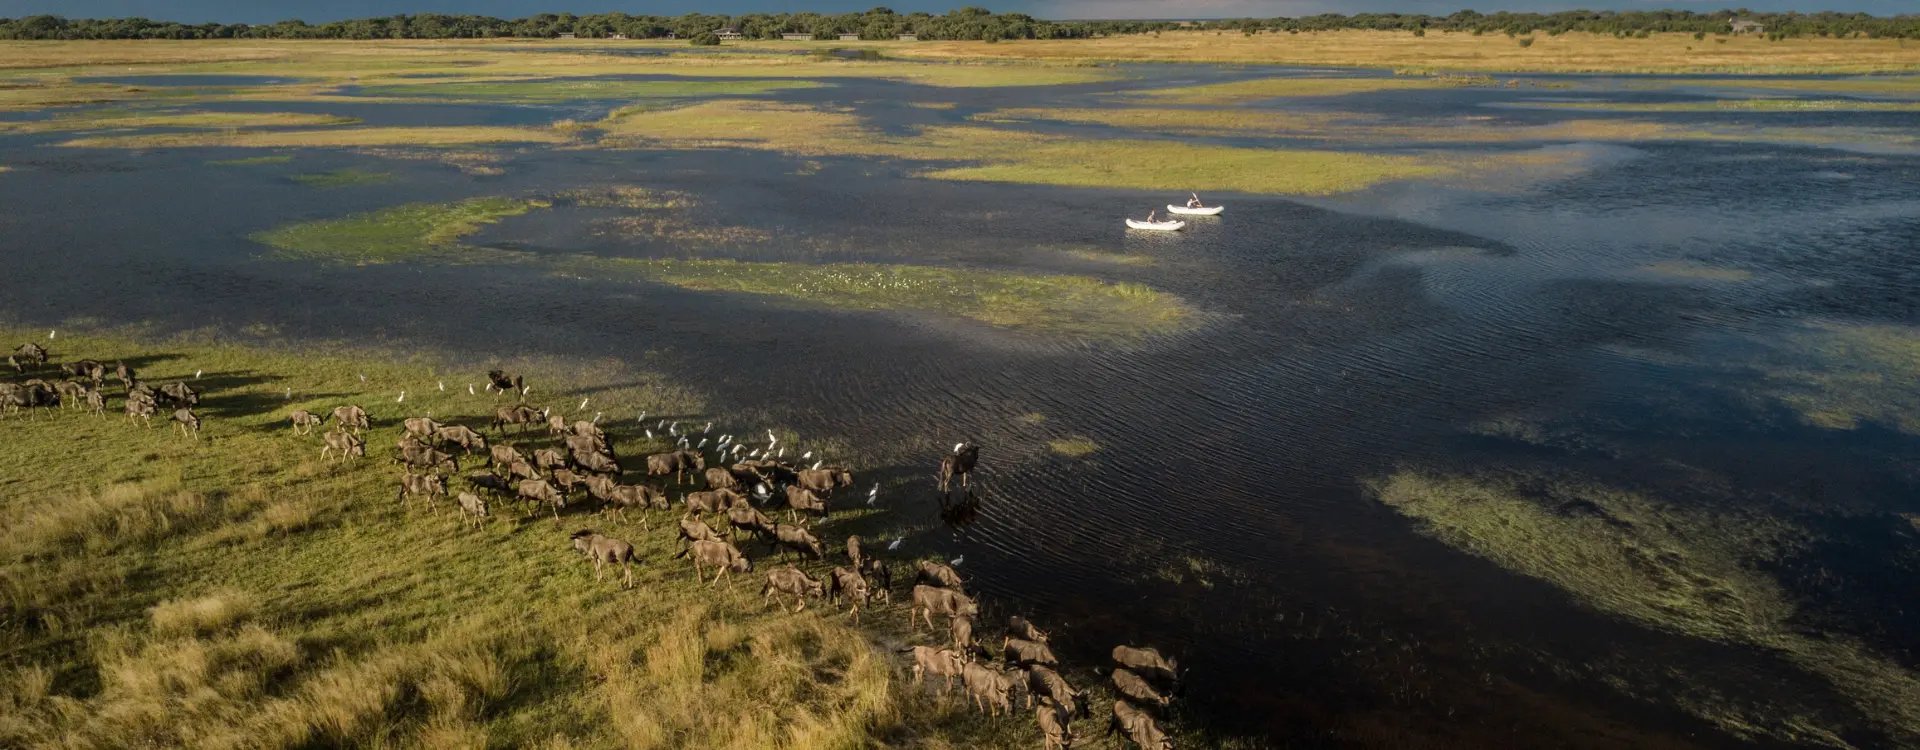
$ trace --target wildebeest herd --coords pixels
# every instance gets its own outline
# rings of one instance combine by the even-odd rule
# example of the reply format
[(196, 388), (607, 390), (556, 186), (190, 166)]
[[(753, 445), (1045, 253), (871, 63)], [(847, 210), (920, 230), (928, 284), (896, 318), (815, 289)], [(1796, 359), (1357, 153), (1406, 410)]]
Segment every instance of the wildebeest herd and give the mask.
[[(416, 498), (434, 510), (449, 498), (465, 523), (485, 525), (497, 503), (517, 504), (523, 518), (550, 513), (556, 527), (573, 507), (592, 504), (603, 519), (624, 521), (636, 511), (643, 529), (650, 529), (649, 511), (680, 510), (673, 534), (696, 579), (712, 586), (756, 570), (748, 542), (758, 542), (781, 563), (762, 573), (762, 601), (798, 613), (817, 599), (859, 622), (862, 611), (893, 603), (895, 563), (854, 535), (831, 547), (816, 534), (835, 497), (856, 484), (848, 467), (791, 461), (770, 431), (765, 442), (712, 435), (712, 422), (698, 432), (661, 419), (646, 435), (662, 430), (674, 449), (641, 456), (630, 473), (596, 418), (569, 421), (553, 410), (527, 404), (524, 378), (488, 372), (489, 391), (516, 396), (512, 403), (497, 406), (482, 430), (421, 415), (400, 419), (390, 461), (399, 465), (394, 501), (405, 511)], [(941, 633), (934, 615), (944, 617), (945, 634), (938, 644), (907, 647), (915, 683), (937, 677), (946, 696), (957, 680), (971, 706), (991, 717), (1012, 713), (1016, 692), (1032, 708), (1047, 749), (1070, 748), (1077, 737), (1072, 725), (1090, 714), (1088, 691), (1072, 688), (1051, 645), (1051, 635), (1019, 615), (1010, 617), (995, 651), (975, 628), (981, 609), (953, 564), (922, 558), (907, 565), (908, 630)], [(172, 408), (175, 428), (197, 440), (201, 393), (183, 381), (150, 388), (128, 365), (81, 360), (59, 366), (63, 379), (0, 383), (0, 403), (8, 414), (30, 408), (80, 405), (99, 415), (105, 411), (104, 381), (110, 372), (122, 385), (127, 419), (148, 423), (161, 408)], [(1153, 649), (1122, 645), (1111, 650), (1109, 735), (1117, 731), (1142, 748), (1172, 748), (1158, 718), (1180, 688), (1178, 665)], [(347, 403), (324, 413), (296, 409), (286, 416), (294, 436), (319, 435), (321, 459), (344, 462), (365, 459), (374, 420), (364, 407)], [(597, 581), (613, 566), (623, 589), (634, 586), (632, 566), (640, 562), (635, 545), (596, 528), (577, 528), (566, 535), (569, 548), (592, 562)], [(966, 489), (979, 462), (980, 446), (964, 441), (941, 457), (935, 477), (943, 495), (955, 478)], [(8, 361), (18, 373), (49, 366), (51, 354), (31, 342), (14, 350)], [(485, 464), (462, 474), (462, 458)]]

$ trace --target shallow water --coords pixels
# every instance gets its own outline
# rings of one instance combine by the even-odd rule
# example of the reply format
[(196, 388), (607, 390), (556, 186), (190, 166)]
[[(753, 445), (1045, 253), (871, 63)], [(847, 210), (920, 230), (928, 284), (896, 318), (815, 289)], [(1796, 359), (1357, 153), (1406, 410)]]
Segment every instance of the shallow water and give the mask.
[[(1816, 531), (1817, 541), (1770, 565), (1803, 608), (1802, 627), (1859, 640), (1895, 664), (1920, 666), (1913, 538), (1887, 523), (1916, 509), (1915, 436), (1878, 424), (1845, 431), (1811, 426), (1766, 393), (1777, 374), (1754, 363), (1756, 342), (1780, 342), (1812, 320), (1914, 325), (1919, 311), (1920, 156), (1750, 143), (1560, 144), (1577, 170), (1461, 184), (1410, 183), (1318, 200), (1221, 194), (1230, 210), (1175, 236), (1128, 234), (1119, 223), (1177, 195), (920, 181), (902, 164), (733, 152), (503, 150), (500, 176), (468, 176), (447, 165), (346, 152), (295, 152), (290, 164), (214, 167), (209, 161), (258, 155), (238, 150), (109, 152), (48, 148), (44, 138), (1, 138), (0, 235), (12, 267), (0, 280), (7, 317), (45, 325), (151, 323), (162, 329), (269, 326), (283, 339), (380, 337), (480, 357), (532, 352), (628, 360), (678, 376), (745, 430), (772, 423), (865, 448), (888, 511), (848, 527), (871, 537), (910, 531), (904, 551), (958, 558), (998, 615), (1019, 610), (1055, 627), (1063, 658), (1093, 666), (1115, 641), (1152, 642), (1181, 655), (1192, 674), (1187, 714), (1224, 732), (1311, 746), (1718, 746), (1792, 744), (1765, 734), (1737, 735), (1688, 705), (1807, 716), (1861, 747), (1898, 742), (1830, 684), (1758, 648), (1675, 635), (1584, 607), (1561, 591), (1441, 544), (1368, 496), (1363, 484), (1403, 468), (1606, 482), (1704, 510), (1750, 508)], [(710, 249), (611, 235), (593, 222), (608, 210), (557, 209), (502, 223), (475, 241), (539, 253), (957, 264), (1090, 274), (1173, 291), (1210, 315), (1198, 330), (1129, 347), (1037, 338), (926, 316), (850, 313), (611, 281), (548, 278), (511, 267), (339, 267), (266, 259), (250, 232), (406, 202), (549, 192), (599, 184), (638, 184), (696, 195), (690, 221), (764, 229), (772, 240)], [(1253, 77), (1262, 69), (1141, 65), (1113, 84), (971, 90), (850, 79), (768, 98), (848, 107), (896, 132), (1008, 106), (1102, 106), (1127, 90)], [(1383, 92), (1263, 106), (1321, 107), (1409, 119), (1475, 114), (1524, 125), (1603, 115), (1501, 107), (1545, 97), (1635, 101), (1688, 99), (1692, 92), (1638, 90), (1604, 77), (1537, 77), (1560, 86)], [(568, 106), (303, 105), (381, 124), (542, 123)], [(943, 447), (965, 436), (986, 445), (976, 507), (944, 514), (925, 477)], [(1769, 122), (1920, 130), (1916, 113), (1754, 114)], [(394, 172), (393, 182), (318, 192), (287, 177), (350, 166)], [(1112, 265), (1048, 249), (1060, 245), (1149, 256), (1151, 265)], [(1077, 435), (1099, 445), (1085, 460), (1049, 454), (1045, 441)], [(1675, 261), (1744, 273), (1739, 282), (1649, 269)], [(1809, 367), (1857, 368), (1843, 354), (1814, 352)], [(1688, 123), (1696, 115), (1634, 115), (1635, 119)], [(954, 103), (949, 111), (902, 106), (909, 100)], [(285, 102), (221, 107), (287, 111)]]

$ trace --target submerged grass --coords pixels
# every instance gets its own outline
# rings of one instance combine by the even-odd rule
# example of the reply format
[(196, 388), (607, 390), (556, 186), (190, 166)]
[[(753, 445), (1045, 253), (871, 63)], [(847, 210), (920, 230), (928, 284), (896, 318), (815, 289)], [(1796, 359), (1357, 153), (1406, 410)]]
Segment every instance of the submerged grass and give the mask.
[(187, 112), (140, 114), (108, 111), (99, 113), (85, 113), (32, 121), (0, 122), (0, 133), (22, 134), (73, 131), (175, 128), (204, 130), (211, 129), (277, 127), (305, 127), (349, 125), (361, 122), (356, 118), (322, 114), (277, 112), (248, 113), (230, 112)]
[(485, 197), (450, 203), (428, 203), (410, 204), (342, 218), (295, 224), (255, 234), (252, 239), (277, 249), (283, 256), (340, 260), (362, 263), (383, 263), (432, 255), (455, 257), (472, 253), (460, 251), (460, 240), (487, 225), (547, 205), (541, 201), (494, 197)]
[(291, 179), (307, 186), (319, 188), (337, 188), (380, 183), (391, 181), (394, 177), (391, 173), (366, 170), (354, 168), (344, 168), (332, 171), (294, 175)]
[(1492, 79), (1479, 77), (1437, 76), (1433, 77), (1320, 78), (1306, 77), (1279, 77), (1140, 91), (1132, 96), (1166, 104), (1234, 104), (1284, 97), (1322, 97), (1395, 90), (1432, 89), (1493, 84)]
[(1720, 99), (1709, 101), (1669, 102), (1527, 102), (1514, 105), (1531, 109), (1550, 109), (1592, 111), (1649, 112), (1909, 112), (1920, 111), (1920, 102), (1872, 101), (1852, 99), (1810, 99), (1773, 98), (1769, 99)]
[(1920, 327), (1823, 321), (1811, 323), (1768, 341), (1756, 364), (1763, 378), (1762, 394), (1791, 408), (1808, 424), (1829, 429), (1855, 429), (1872, 423), (1910, 434), (1920, 434), (1920, 335)]
[(293, 157), (290, 155), (266, 155), (264, 156), (248, 157), (223, 160), (213, 160), (206, 163), (211, 166), (259, 166), (291, 163)]
[(681, 78), (674, 80), (622, 80), (614, 79), (461, 81), (430, 83), (398, 83), (362, 87), (358, 92), (365, 96), (501, 102), (543, 103), (591, 100), (707, 97), (712, 96), (747, 96), (784, 90), (824, 86), (822, 82), (793, 79), (758, 80)]
[(1076, 459), (1084, 458), (1097, 452), (1100, 448), (1099, 444), (1089, 438), (1082, 436), (1070, 436), (1049, 440), (1047, 444), (1049, 450), (1056, 455)]
[(1118, 188), (1179, 189), (1320, 195), (1357, 190), (1390, 180), (1436, 176), (1449, 172), (1445, 163), (1414, 157), (1300, 149), (1260, 149), (1175, 142), (1119, 139), (1076, 139), (976, 126), (934, 127), (912, 136), (891, 136), (868, 130), (851, 114), (801, 106), (721, 100), (672, 110), (623, 114), (605, 123), (612, 143), (656, 144), (674, 147), (732, 147), (765, 149), (804, 155), (853, 155), (937, 162), (972, 162), (971, 166), (930, 167), (921, 176), (938, 179)]
[[(1424, 533), (1513, 572), (1550, 583), (1590, 607), (1658, 629), (1717, 642), (1755, 647), (1777, 653), (1800, 669), (1824, 679), (1869, 717), (1905, 743), (1920, 739), (1920, 677), (1842, 636), (1809, 635), (1794, 623), (1795, 608), (1781, 586), (1756, 566), (1798, 532), (1764, 517), (1688, 510), (1637, 494), (1591, 485), (1553, 481), (1519, 483), (1509, 479), (1450, 476), (1402, 471), (1374, 482), (1371, 489), (1380, 501), (1417, 522)], [(1795, 726), (1776, 722), (1776, 717), (1746, 717), (1791, 741), (1829, 743), (1829, 737), (1802, 736)]]
[(323, 148), (397, 146), (408, 147), (431, 147), (485, 144), (562, 143), (572, 140), (568, 134), (549, 128), (527, 128), (484, 126), (444, 126), (440, 127), (356, 127), (321, 130), (234, 131), (211, 133), (148, 134), (83, 138), (66, 141), (58, 145), (67, 147), (132, 149), (229, 147), (234, 148)]

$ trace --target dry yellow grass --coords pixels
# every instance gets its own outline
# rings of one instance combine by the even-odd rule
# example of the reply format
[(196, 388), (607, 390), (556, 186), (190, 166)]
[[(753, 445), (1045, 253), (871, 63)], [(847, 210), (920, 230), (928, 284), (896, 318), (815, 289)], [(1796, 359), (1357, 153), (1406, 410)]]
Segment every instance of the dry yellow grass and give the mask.
[(1165, 104), (1229, 104), (1267, 98), (1332, 96), (1390, 90), (1447, 88), (1488, 83), (1491, 79), (1456, 77), (1410, 77), (1342, 78), (1277, 77), (1204, 85), (1139, 91), (1134, 96)]
[(572, 140), (567, 133), (553, 129), (475, 126), (449, 126), (445, 127), (380, 127), (313, 130), (200, 132), (91, 137), (70, 140), (58, 144), (65, 147), (138, 149), (157, 148), (232, 147), (243, 148), (315, 148), (405, 146), (448, 146), (519, 143), (564, 143)]
[(155, 114), (91, 113), (86, 115), (14, 122), (0, 122), (0, 133), (36, 133), (96, 130), (166, 128), (216, 129), (270, 127), (305, 127), (355, 124), (360, 121), (355, 118), (312, 113), (265, 112), (261, 113), (235, 112), (172, 112)]
[(1477, 71), (1616, 72), (1801, 72), (1854, 73), (1920, 70), (1920, 45), (1889, 39), (1790, 39), (1774, 42), (1755, 36), (1694, 40), (1690, 34), (1658, 34), (1644, 40), (1583, 33), (1535, 34), (1533, 45), (1524, 48), (1505, 35), (1431, 32), (1420, 38), (1407, 33), (1363, 31), (1330, 31), (1248, 36), (1239, 33), (1170, 32), (1152, 36), (1121, 36), (1087, 40), (1040, 40), (988, 43), (959, 41), (919, 43), (886, 48), (890, 55), (934, 59), (973, 58), (1072, 61), (1146, 61), (1313, 65)]

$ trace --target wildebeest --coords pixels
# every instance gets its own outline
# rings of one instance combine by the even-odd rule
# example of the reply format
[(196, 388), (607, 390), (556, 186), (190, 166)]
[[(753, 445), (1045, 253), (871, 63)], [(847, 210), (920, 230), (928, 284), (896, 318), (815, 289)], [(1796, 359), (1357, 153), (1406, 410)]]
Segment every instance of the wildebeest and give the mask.
[(542, 479), (541, 475), (530, 462), (518, 460), (506, 466), (508, 477), (516, 480), (535, 479)]
[(564, 435), (567, 431), (567, 422), (563, 416), (549, 413), (546, 417), (546, 423), (548, 427), (548, 433), (550, 437), (558, 437)]
[(704, 469), (703, 475), (710, 489), (737, 489), (740, 483), (729, 469), (718, 467)]
[(683, 500), (688, 511), (697, 515), (709, 512), (722, 513), (733, 506), (747, 503), (743, 497), (729, 490), (709, 490), (684, 493)]
[(804, 469), (797, 471), (797, 484), (815, 493), (828, 493), (838, 488), (850, 487), (853, 483), (853, 477), (849, 471), (838, 467), (827, 467), (818, 469)]
[(964, 488), (970, 487), (969, 478), (971, 473), (977, 465), (980, 446), (969, 442), (963, 442), (956, 445), (953, 452), (942, 457), (938, 472), (938, 478), (940, 482), (940, 491), (947, 492), (952, 479), (958, 476)]
[(677, 482), (685, 482), (684, 475), (687, 471), (701, 472), (705, 470), (705, 459), (698, 452), (687, 450), (677, 450), (671, 452), (647, 455), (646, 460), (648, 476), (659, 476), (674, 475)]
[(738, 503), (727, 509), (726, 513), (731, 531), (736, 533), (744, 530), (756, 536), (771, 536), (776, 522), (748, 503)]
[(370, 424), (367, 412), (362, 408), (356, 405), (346, 405), (337, 407), (332, 410), (332, 416), (338, 428), (345, 429), (351, 429), (356, 435), (360, 431), (368, 429)]
[(582, 476), (567, 468), (558, 468), (549, 473), (549, 480), (563, 494), (572, 492), (585, 483)]
[(201, 427), (201, 419), (189, 408), (182, 408), (174, 411), (170, 418), (174, 425), (183, 435), (197, 440)]
[(117, 361), (115, 367), (115, 374), (116, 378), (126, 389), (131, 390), (137, 381), (137, 374), (134, 368), (128, 365), (123, 361)]
[(565, 497), (550, 484), (542, 479), (527, 479), (519, 482), (516, 486), (516, 494), (517, 498), (530, 501), (537, 504), (547, 504), (552, 510), (556, 525), (559, 520), (559, 510), (566, 505)]
[(432, 441), (444, 449), (454, 446), (458, 446), (469, 454), (491, 449), (483, 435), (463, 425), (442, 426), (433, 431), (430, 436)]
[(71, 378), (87, 378), (97, 387), (106, 377), (106, 369), (103, 363), (89, 359), (84, 359), (73, 362), (62, 364), (59, 368), (62, 373)]
[(1050, 640), (1049, 635), (1020, 615), (1012, 615), (1009, 619), (1008, 628), (1010, 633), (1020, 638), (1044, 644)]
[(857, 571), (864, 569), (864, 556), (861, 549), (861, 538), (857, 535), (851, 535), (846, 539), (845, 546), (846, 554), (853, 569)]
[(733, 585), (729, 574), (735, 572), (744, 573), (752, 571), (752, 563), (739, 550), (729, 543), (706, 541), (702, 540), (691, 543), (674, 558), (688, 557), (692, 560), (696, 573), (696, 580), (703, 580), (703, 567), (712, 566), (718, 570), (714, 579), (708, 585), (716, 583), (724, 576), (728, 576), (729, 586)]
[(604, 453), (592, 452), (576, 452), (570, 453), (570, 458), (573, 464), (586, 471), (594, 473), (611, 475), (621, 473), (621, 468), (615, 460)]
[(1044, 743), (1043, 750), (1070, 750), (1075, 737), (1071, 728), (1072, 711), (1049, 698), (1042, 698), (1035, 710), (1036, 720), (1042, 734)]
[(506, 467), (518, 461), (525, 461), (524, 455), (511, 445), (501, 444), (496, 444), (489, 447), (489, 461), (496, 468)]
[(766, 575), (766, 582), (762, 591), (763, 599), (772, 601), (784, 609), (776, 595), (783, 594), (795, 596), (797, 604), (794, 613), (804, 610), (807, 596), (820, 597), (824, 595), (825, 587), (821, 581), (810, 576), (796, 567), (788, 566), (770, 571)]
[(1122, 730), (1130, 740), (1144, 750), (1172, 750), (1171, 738), (1158, 726), (1151, 714), (1123, 699), (1114, 701), (1112, 709), (1112, 717), (1108, 725), (1107, 735), (1111, 735), (1117, 729)]
[(432, 474), (418, 475), (404, 472), (400, 478), (396, 501), (404, 505), (409, 497), (416, 495), (424, 496), (430, 508), (435, 508), (435, 498), (446, 494), (445, 482), (440, 476)]
[(1170, 682), (1177, 682), (1180, 676), (1177, 663), (1174, 659), (1163, 657), (1156, 649), (1145, 647), (1136, 647), (1121, 645), (1114, 648), (1111, 653), (1112, 658), (1117, 664), (1140, 674), (1166, 680)]
[(603, 440), (591, 435), (570, 434), (563, 437), (563, 444), (570, 453), (602, 453), (607, 452), (607, 447)]
[(976, 708), (997, 717), (1002, 710), (1011, 713), (1010, 693), (1012, 688), (1012, 680), (1005, 672), (992, 666), (978, 662), (967, 662), (962, 669), (962, 683)]
[(524, 379), (520, 376), (509, 377), (504, 371), (496, 369), (488, 372), (488, 378), (492, 386), (504, 393), (510, 391), (518, 393), (524, 390)]
[(523, 432), (527, 425), (539, 422), (545, 418), (542, 411), (523, 404), (497, 407), (490, 427), (503, 434), (505, 425), (517, 425), (517, 431)]
[(972, 653), (975, 641), (973, 634), (974, 624), (970, 616), (957, 615), (950, 618), (949, 622), (950, 640), (954, 648), (958, 649), (964, 653)]
[(86, 385), (78, 381), (72, 380), (63, 380), (53, 384), (54, 391), (59, 398), (61, 409), (72, 407), (79, 408), (82, 404), (83, 395), (88, 389)]
[(964, 592), (964, 581), (958, 573), (953, 568), (946, 564), (930, 560), (920, 560), (915, 563), (916, 574), (914, 580), (915, 584), (926, 583), (943, 588)]
[(1110, 676), (1111, 682), (1117, 693), (1131, 700), (1139, 703), (1160, 706), (1167, 706), (1171, 699), (1154, 688), (1152, 684), (1138, 674), (1121, 666), (1113, 670)]
[(588, 496), (603, 503), (603, 509), (611, 505), (615, 517), (624, 520), (624, 510), (630, 506), (643, 509), (650, 507), (667, 508), (668, 504), (665, 495), (654, 489), (643, 485), (621, 485), (610, 476), (600, 475), (588, 475), (585, 480)]
[(961, 676), (966, 662), (960, 654), (949, 648), (938, 648), (930, 646), (915, 646), (910, 649), (913, 656), (912, 672), (916, 684), (929, 674), (942, 677), (943, 681), (942, 694), (951, 691), (953, 679)]
[(929, 629), (933, 628), (931, 617), (935, 612), (949, 616), (958, 615), (971, 617), (978, 614), (978, 605), (971, 599), (958, 591), (954, 590), (923, 585), (916, 585), (912, 592), (912, 607), (909, 612), (910, 623), (916, 631), (915, 616), (923, 617)]
[(464, 476), (466, 482), (472, 487), (492, 493), (496, 495), (505, 496), (513, 492), (514, 488), (505, 480), (493, 474), (486, 472), (472, 472)]
[(489, 516), (489, 508), (485, 499), (473, 493), (463, 491), (458, 494), (456, 500), (464, 518), (471, 519), (477, 529), (484, 524), (483, 519)]
[(599, 533), (591, 529), (583, 529), (573, 533), (570, 538), (574, 548), (593, 560), (595, 569), (595, 581), (600, 580), (603, 566), (607, 564), (617, 564), (623, 567), (623, 588), (632, 588), (632, 564), (636, 559), (632, 545), (626, 542)]
[(836, 604), (841, 597), (845, 597), (851, 605), (850, 615), (857, 624), (861, 608), (870, 598), (867, 583), (857, 571), (837, 566), (830, 571), (828, 595), (830, 603)]
[(714, 530), (701, 520), (689, 517), (683, 517), (678, 521), (679, 531), (678, 538), (689, 542), (696, 541), (725, 541)]
[(405, 419), (402, 424), (405, 434), (424, 440), (430, 439), (434, 432), (446, 426), (430, 417), (415, 417)]
[(816, 495), (812, 491), (797, 485), (789, 485), (785, 491), (790, 517), (796, 516), (800, 512), (818, 513), (824, 519), (828, 514), (825, 500)]
[(43, 366), (47, 364), (50, 358), (49, 352), (39, 344), (32, 342), (28, 342), (17, 347), (12, 353), (9, 360), (17, 371), (24, 371), (26, 364), (32, 364), (38, 366)]
[[(324, 433), (324, 445), (321, 452), (322, 459), (327, 458), (329, 454), (337, 452), (343, 461), (348, 457), (365, 457), (364, 440), (358, 436), (338, 429)], [(135, 402), (129, 401), (130, 407)]]
[(200, 399), (198, 391), (182, 381), (177, 381), (162, 386), (159, 390), (160, 394), (164, 396), (169, 403), (186, 405), (190, 407), (199, 405)]
[(543, 471), (549, 471), (566, 466), (566, 457), (555, 449), (537, 449), (533, 452), (532, 459), (535, 467)]
[(106, 407), (106, 398), (103, 392), (97, 388), (86, 390), (84, 398), (84, 404), (88, 410), (92, 411), (95, 415), (102, 415)]
[(1048, 697), (1064, 708), (1070, 716), (1086, 716), (1090, 712), (1085, 691), (1076, 690), (1057, 672), (1050, 667), (1036, 664), (1026, 667), (1029, 698), (1036, 695)]
[(1003, 656), (1008, 663), (1017, 665), (1038, 664), (1057, 666), (1059, 661), (1056, 656), (1046, 644), (1027, 640), (1008, 635), (1003, 640)]
[(398, 449), (394, 460), (409, 467), (431, 470), (445, 468), (450, 472), (459, 470), (457, 458), (449, 454), (418, 443), (411, 443), (402, 446)]
[(587, 420), (577, 420), (570, 427), (571, 434), (575, 436), (581, 436), (593, 438), (604, 446), (606, 439), (605, 433), (594, 422)]
[(293, 433), (297, 435), (309, 434), (316, 428), (324, 424), (325, 418), (306, 410), (302, 409), (293, 411), (289, 417)]
[(776, 549), (781, 549), (784, 557), (784, 550), (792, 550), (804, 555), (811, 554), (817, 559), (824, 559), (824, 545), (804, 527), (786, 524), (776, 523), (772, 530), (772, 542)]
[(891, 586), (892, 576), (890, 566), (883, 560), (877, 557), (869, 556), (864, 559), (862, 573), (869, 581), (874, 598), (889, 602), (891, 601)]

